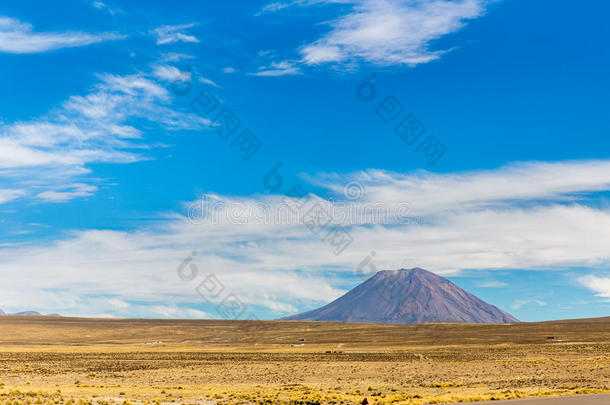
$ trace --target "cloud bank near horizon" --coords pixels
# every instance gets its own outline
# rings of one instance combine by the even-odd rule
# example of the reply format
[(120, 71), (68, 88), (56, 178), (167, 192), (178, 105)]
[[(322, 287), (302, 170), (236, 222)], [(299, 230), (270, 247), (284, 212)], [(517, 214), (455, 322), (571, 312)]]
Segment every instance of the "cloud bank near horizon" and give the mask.
[[(309, 183), (327, 191), (327, 199), (311, 193), (301, 214), (318, 205), (326, 209), (339, 205), (356, 215), (336, 216), (332, 222), (343, 227), (354, 240), (339, 254), (333, 251), (333, 246), (300, 221), (261, 221), (258, 213), (261, 207), (276, 212), (286, 209), (284, 196), (271, 194), (244, 196), (206, 195), (215, 203), (216, 221), (187, 217), (188, 209), (199, 202), (185, 203), (184, 213), (169, 213), (159, 226), (142, 228), (135, 231), (93, 230), (74, 232), (68, 237), (48, 244), (1, 247), (0, 252), (0, 271), (7, 287), (0, 287), (0, 295), (15, 308), (50, 306), (57, 312), (76, 315), (193, 316), (194, 311), (200, 311), (201, 298), (195, 290), (200, 279), (188, 283), (177, 276), (177, 267), (189, 256), (201, 275), (214, 274), (248, 305), (267, 309), (279, 317), (294, 312), (304, 303), (325, 303), (343, 294), (341, 277), (352, 276), (365, 257), (374, 251), (377, 270), (422, 267), (443, 275), (456, 274), (463, 270), (537, 269), (541, 270), (586, 267), (596, 274), (575, 281), (597, 293), (603, 299), (608, 293), (599, 287), (610, 262), (610, 210), (597, 202), (596, 195), (610, 190), (610, 160), (583, 161), (518, 163), (492, 170), (442, 174), (425, 172), (403, 173), (371, 170), (343, 175), (327, 174), (305, 178)], [(369, 208), (377, 203), (383, 207), (384, 220), (379, 222)], [(358, 184), (361, 192), (356, 196), (344, 192), (346, 184)], [(417, 216), (421, 221), (406, 220)]]

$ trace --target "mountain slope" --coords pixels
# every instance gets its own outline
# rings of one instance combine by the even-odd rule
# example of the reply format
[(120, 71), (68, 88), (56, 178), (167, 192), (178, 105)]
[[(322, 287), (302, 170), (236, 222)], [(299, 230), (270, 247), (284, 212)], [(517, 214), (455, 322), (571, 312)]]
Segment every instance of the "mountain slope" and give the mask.
[(286, 320), (301, 320), (406, 324), (426, 322), (506, 323), (519, 321), (516, 318), (492, 305), (488, 304), (446, 279), (428, 271), (418, 268), (407, 270), (381, 271), (336, 300), (318, 309), (284, 318)]
[(25, 311), (11, 314), (5, 313), (1, 308), (0, 311), (0, 316), (5, 315), (24, 316), (41, 316), (43, 315), (38, 312), (34, 311)]

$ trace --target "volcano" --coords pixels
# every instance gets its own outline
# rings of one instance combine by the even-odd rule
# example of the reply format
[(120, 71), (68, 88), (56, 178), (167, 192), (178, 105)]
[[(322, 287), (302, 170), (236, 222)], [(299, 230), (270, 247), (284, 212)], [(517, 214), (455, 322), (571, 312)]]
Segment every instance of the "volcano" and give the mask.
[(498, 323), (506, 323), (519, 322), (515, 317), (465, 291), (447, 279), (421, 268), (380, 271), (336, 300), (318, 309), (283, 318), (285, 320), (297, 320), (383, 323), (392, 324), (408, 324), (428, 322)]

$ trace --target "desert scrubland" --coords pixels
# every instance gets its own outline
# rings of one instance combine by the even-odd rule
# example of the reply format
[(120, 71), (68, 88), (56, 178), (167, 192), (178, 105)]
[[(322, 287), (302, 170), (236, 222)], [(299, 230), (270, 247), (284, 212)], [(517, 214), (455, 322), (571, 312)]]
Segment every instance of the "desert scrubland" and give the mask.
[(0, 401), (6, 405), (43, 404), (150, 404), (265, 403), (361, 403), (366, 398), (368, 403), (421, 404), (610, 392), (610, 318), (549, 322), (493, 325), (449, 324), (390, 325), (276, 321), (164, 320), (114, 320), (38, 317), (0, 317)]

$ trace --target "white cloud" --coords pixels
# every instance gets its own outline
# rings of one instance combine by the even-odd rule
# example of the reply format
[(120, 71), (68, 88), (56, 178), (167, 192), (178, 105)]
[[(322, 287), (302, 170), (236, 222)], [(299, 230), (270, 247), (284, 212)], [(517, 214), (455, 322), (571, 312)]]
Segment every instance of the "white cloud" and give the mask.
[(264, 6), (257, 14), (258, 15), (268, 12), (275, 12), (290, 7), (290, 3), (273, 2)]
[(196, 309), (188, 308), (184, 309), (177, 306), (156, 305), (149, 308), (149, 311), (156, 315), (166, 318), (207, 319), (211, 319), (218, 318), (208, 313)]
[(45, 52), (59, 49), (84, 46), (101, 42), (120, 39), (125, 37), (115, 33), (104, 33), (94, 34), (77, 31), (59, 32), (48, 32), (40, 33), (34, 32), (31, 25), (12, 18), (0, 16), (0, 52), (20, 54)]
[(121, 76), (107, 74), (99, 76), (99, 81), (86, 95), (76, 95), (69, 98), (57, 109), (40, 118), (0, 125), (0, 179), (6, 184), (12, 184), (14, 190), (22, 190), (17, 194), (13, 193), (10, 198), (0, 196), (0, 203), (19, 197), (30, 197), (48, 202), (64, 202), (74, 198), (91, 196), (98, 187), (87, 183), (90, 170), (86, 167), (92, 163), (113, 163), (126, 164), (148, 158), (140, 152), (149, 148), (141, 131), (135, 125), (133, 120), (140, 120), (155, 124), (164, 130), (199, 129), (208, 126), (208, 121), (193, 114), (179, 112), (172, 108), (172, 95), (158, 80), (164, 79), (158, 70), (153, 72)]
[(178, 62), (184, 60), (194, 59), (194, 56), (186, 54), (173, 52), (169, 52), (164, 55), (163, 56), (162, 60), (165, 62)]
[(525, 306), (531, 306), (533, 305), (541, 307), (545, 306), (548, 304), (546, 302), (536, 299), (528, 299), (524, 300), (516, 300), (512, 306), (510, 306), (514, 309), (519, 309)]
[(194, 22), (189, 24), (175, 25), (174, 26), (168, 25), (162, 26), (154, 29), (150, 32), (157, 38), (157, 45), (161, 45), (170, 44), (178, 42), (183, 42), (198, 43), (199, 39), (192, 35), (187, 34), (182, 31), (184, 31), (191, 28), (195, 26)]
[(582, 277), (578, 278), (578, 281), (584, 286), (596, 293), (596, 295), (603, 298), (610, 299), (610, 277), (600, 277), (593, 275), (589, 275)]
[(24, 190), (12, 189), (0, 189), (0, 204), (7, 203), (5, 202), (11, 201), (20, 197), (24, 195), (25, 191)]
[[(50, 310), (73, 314), (101, 313), (130, 314), (134, 312), (117, 312), (101, 299), (86, 306), (81, 305), (97, 296), (110, 296), (125, 301), (149, 302), (182, 311), (204, 302), (195, 289), (207, 274), (215, 274), (228, 292), (234, 292), (246, 305), (265, 307), (279, 316), (293, 312), (301, 303), (328, 302), (343, 293), (329, 277), (329, 270), (336, 275), (353, 275), (356, 268), (371, 251), (376, 252), (373, 262), (378, 270), (420, 266), (445, 275), (465, 269), (568, 269), (576, 266), (603, 269), (610, 265), (610, 211), (591, 204), (593, 193), (610, 190), (610, 161), (577, 161), (572, 162), (518, 164), (494, 170), (436, 175), (423, 172), (408, 174), (374, 171), (345, 175), (328, 175), (313, 179), (334, 193), (338, 203), (355, 211), (358, 215), (334, 217), (334, 221), (346, 227), (354, 241), (340, 256), (333, 254), (331, 245), (299, 222), (277, 221), (263, 222), (257, 216), (256, 207), (268, 207), (276, 213), (284, 206), (280, 195), (259, 195), (247, 197), (209, 196), (219, 213), (214, 221), (188, 222), (184, 215), (172, 214), (159, 226), (131, 231), (80, 231), (60, 240), (40, 246), (7, 246), (0, 249), (0, 272), (4, 280), (0, 293), (16, 307), (24, 307), (45, 297)], [(366, 190), (362, 200), (350, 200), (342, 196), (343, 186), (354, 179), (361, 179)], [(366, 210), (373, 203), (382, 203), (392, 214), (387, 222), (372, 225)], [(191, 282), (180, 280), (176, 269), (190, 254), (199, 276)], [(400, 221), (400, 211), (393, 210), (406, 200), (410, 203), (410, 215), (420, 215), (425, 218), (421, 225)], [(606, 295), (603, 279), (584, 278), (586, 282)], [(330, 202), (312, 196), (307, 208), (318, 202), (329, 208)], [(150, 316), (150, 308), (125, 309)], [(520, 302), (514, 305), (543, 305), (535, 301)], [(169, 316), (183, 312), (163, 312)], [(26, 292), (16, 296), (11, 291)]]
[(167, 65), (161, 65), (154, 68), (153, 75), (160, 80), (170, 82), (178, 80), (187, 82), (191, 80), (191, 73), (182, 71), (177, 68), (173, 66)]
[(505, 287), (508, 285), (507, 283), (494, 280), (488, 280), (490, 281), (485, 281), (478, 283), (477, 284), (478, 287), (485, 288), (500, 288)]
[(93, 7), (99, 10), (101, 10), (105, 11), (111, 15), (113, 16), (117, 14), (123, 14), (123, 11), (117, 8), (111, 7), (105, 3), (100, 1), (94, 1), (92, 4)]
[(223, 73), (229, 74), (234, 73), (237, 71), (235, 68), (228, 66), (230, 67), (227, 67), (223, 68)]
[(77, 198), (89, 197), (95, 193), (98, 188), (95, 186), (78, 183), (59, 187), (57, 190), (49, 190), (42, 192), (37, 195), (37, 198), (49, 202), (65, 202)]
[[(182, 71), (174, 66), (168, 65), (157, 65), (153, 71), (153, 75), (158, 79), (162, 81), (169, 82), (182, 82), (187, 83), (192, 81), (192, 76), (191, 72), (187, 71)], [(220, 86), (210, 79), (202, 76), (199, 76), (197, 80), (201, 83), (207, 84), (218, 88)]]
[(186, 313), (187, 313), (189, 318), (207, 319), (211, 319), (214, 317), (213, 316), (206, 312), (195, 309), (189, 309), (186, 309)]
[(365, 202), (382, 201), (386, 204), (396, 205), (407, 200), (413, 207), (413, 215), (425, 215), (442, 212), (461, 211), (469, 211), (503, 205), (514, 206), (516, 201), (537, 201), (541, 200), (564, 201), (575, 200), (584, 193), (610, 189), (610, 161), (602, 160), (589, 161), (569, 161), (553, 163), (536, 162), (532, 163), (516, 163), (491, 171), (480, 171), (449, 174), (436, 174), (424, 171), (406, 174), (402, 174), (379, 170), (370, 170), (356, 173), (341, 177), (333, 174), (310, 179), (314, 183), (332, 190), (337, 194), (343, 193), (345, 182), (355, 182), (367, 190), (363, 197)]
[(257, 76), (277, 76), (294, 75), (298, 75), (302, 74), (301, 70), (291, 62), (285, 61), (280, 62), (272, 62), (269, 66), (260, 67), (258, 71), (250, 74)]
[(338, 63), (349, 61), (365, 61), (381, 65), (415, 65), (428, 62), (438, 58), (444, 51), (430, 51), (429, 46), (431, 41), (458, 30), (464, 26), (466, 20), (478, 17), (484, 13), (483, 0), (470, 0), (454, 1), (438, 0), (419, 2), (392, 0), (366, 0), (356, 4), (352, 12), (331, 23), (331, 31), (315, 42), (302, 48), (301, 52), (307, 64)]
[(295, 0), (287, 2), (271, 2), (264, 6), (258, 11), (256, 15), (262, 15), (262, 14), (275, 12), (297, 6), (310, 6), (320, 4), (328, 4), (339, 3), (348, 4), (353, 2), (353, 0)]
[(130, 307), (130, 304), (122, 300), (114, 298), (109, 298), (104, 300), (111, 306), (120, 309), (126, 309)]
[(210, 79), (205, 77), (199, 77), (199, 82), (202, 83), (210, 85), (214, 87), (220, 87), (219, 85)]
[(106, 4), (100, 1), (94, 1), (92, 4), (93, 7), (97, 9), (103, 9), (107, 7)]
[(350, 9), (334, 19), (324, 24), (329, 26), (329, 31), (316, 40), (298, 49), (304, 64), (315, 65), (328, 63), (338, 65), (365, 62), (382, 66), (399, 65), (413, 66), (437, 59), (448, 50), (431, 50), (431, 43), (439, 38), (458, 31), (465, 26), (467, 21), (484, 15), (488, 0), (430, 0), (426, 1), (398, 0), (307, 1), (303, 0), (289, 3), (269, 3), (260, 13), (278, 11), (293, 6), (302, 6), (323, 5), (341, 3), (350, 5)]

